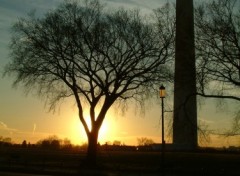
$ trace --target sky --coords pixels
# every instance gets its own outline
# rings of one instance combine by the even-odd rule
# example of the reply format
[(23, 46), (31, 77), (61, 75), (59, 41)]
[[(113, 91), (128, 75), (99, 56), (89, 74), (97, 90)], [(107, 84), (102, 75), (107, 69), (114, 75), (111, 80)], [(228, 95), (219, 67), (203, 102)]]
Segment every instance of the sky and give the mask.
[[(25, 17), (31, 10), (36, 9), (37, 14), (43, 14), (50, 9), (54, 9), (63, 0), (0, 0), (0, 137), (10, 137), (14, 143), (21, 143), (24, 139), (31, 143), (34, 143), (41, 139), (46, 138), (49, 136), (56, 135), (60, 138), (68, 138), (75, 144), (81, 144), (87, 141), (85, 133), (77, 116), (77, 110), (72, 100), (67, 100), (60, 105), (54, 112), (49, 112), (48, 108), (43, 101), (33, 93), (27, 95), (22, 87), (12, 88), (13, 77), (1, 77), (5, 65), (9, 62), (9, 44), (11, 36), (11, 26), (21, 17)], [(160, 143), (161, 139), (161, 107), (160, 100), (153, 100), (146, 103), (145, 112), (140, 112), (139, 107), (136, 107), (133, 102), (129, 102), (128, 107), (124, 113), (116, 106), (110, 109), (107, 115), (100, 132), (99, 140), (102, 145), (106, 142), (120, 141), (127, 145), (137, 145), (137, 138), (145, 137), (153, 139), (156, 143)], [(213, 129), (217, 131), (223, 131), (231, 127), (231, 120), (234, 116), (234, 110), (240, 105), (230, 101), (219, 108), (218, 103), (212, 100), (201, 101), (198, 107), (198, 117), (200, 122), (205, 124), (209, 129)], [(160, 7), (166, 0), (100, 0), (106, 4), (107, 8), (116, 7), (138, 8), (144, 13), (150, 13), (155, 8)], [(240, 146), (240, 139), (232, 138), (227, 139), (216, 136), (212, 136), (211, 143), (203, 143), (204, 146), (223, 146), (236, 145)], [(173, 87), (166, 87), (168, 97), (165, 98), (167, 111), (172, 109), (172, 97)], [(166, 127), (172, 120), (172, 113), (170, 112), (165, 114)], [(166, 135), (167, 142), (172, 142)]]

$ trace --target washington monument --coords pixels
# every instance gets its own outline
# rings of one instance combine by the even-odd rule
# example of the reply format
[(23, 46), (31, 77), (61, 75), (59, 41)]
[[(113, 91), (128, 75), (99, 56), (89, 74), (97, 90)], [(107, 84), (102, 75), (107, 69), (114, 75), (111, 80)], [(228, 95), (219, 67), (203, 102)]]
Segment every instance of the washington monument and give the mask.
[(194, 29), (193, 0), (177, 0), (176, 3), (176, 50), (175, 65), (175, 69), (174, 102), (174, 109), (173, 132), (173, 142), (174, 146), (178, 149), (185, 150), (195, 150), (198, 144), (197, 133), (197, 116), (196, 93), (196, 77), (195, 58), (194, 35)]

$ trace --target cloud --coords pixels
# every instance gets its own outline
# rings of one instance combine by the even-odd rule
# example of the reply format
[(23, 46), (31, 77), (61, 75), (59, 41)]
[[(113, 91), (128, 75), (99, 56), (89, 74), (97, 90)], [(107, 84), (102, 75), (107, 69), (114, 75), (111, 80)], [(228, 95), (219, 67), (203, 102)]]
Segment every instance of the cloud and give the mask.
[[(102, 0), (100, 1), (107, 4), (107, 8), (110, 7), (118, 8), (119, 7), (123, 7), (128, 9), (132, 9), (136, 8), (141, 10), (141, 12), (146, 13), (151, 13), (152, 11), (152, 9), (156, 9), (156, 8), (160, 7), (167, 2), (169, 1), (165, 0), (147, 0), (149, 1), (143, 0)], [(173, 0), (169, 0), (171, 1)]]
[(199, 118), (200, 123), (209, 124), (211, 124), (215, 122), (211, 120), (207, 120), (203, 118)]
[(34, 135), (36, 130), (36, 123), (34, 123), (33, 126), (33, 130), (32, 134)]
[(0, 130), (2, 131), (11, 132), (9, 133), (19, 131), (16, 129), (10, 128), (6, 125), (8, 124), (3, 123), (5, 122), (0, 121)]
[(6, 124), (5, 123), (0, 121), (0, 129), (7, 129), (8, 128)]
[(23, 140), (27, 140), (29, 142), (34, 143), (41, 139), (45, 138), (53, 134), (50, 133), (42, 132), (36, 132), (37, 125), (35, 122), (33, 125), (33, 130), (31, 131), (22, 131), (21, 129), (17, 129), (11, 128), (5, 123), (1, 121), (0, 122), (0, 136), (5, 137), (10, 137), (14, 143), (21, 143)]
[(124, 136), (128, 135), (128, 132), (124, 131), (123, 130), (120, 134)]
[(63, 2), (63, 0), (36, 0), (32, 1), (26, 0), (1, 0), (1, 5), (0, 9), (2, 10), (6, 10), (10, 12), (12, 14), (16, 14), (21, 15), (19, 14), (25, 15), (30, 11), (34, 9), (36, 9), (37, 11), (41, 10), (40, 11), (52, 8), (53, 7), (57, 7), (55, 6), (59, 4), (59, 2)]

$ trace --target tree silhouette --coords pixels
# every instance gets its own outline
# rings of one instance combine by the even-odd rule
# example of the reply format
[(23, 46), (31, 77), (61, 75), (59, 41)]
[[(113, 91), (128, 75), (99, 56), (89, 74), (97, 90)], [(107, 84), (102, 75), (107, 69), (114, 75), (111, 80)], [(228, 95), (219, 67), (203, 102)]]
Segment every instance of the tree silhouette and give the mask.
[[(21, 85), (25, 87), (26, 91), (37, 91), (40, 96), (45, 97), (51, 109), (61, 100), (68, 97), (73, 97), (76, 103), (79, 118), (84, 128), (88, 138), (87, 163), (96, 164), (98, 134), (107, 112), (112, 105), (118, 100), (126, 100), (132, 98), (138, 101), (142, 101), (153, 92), (155, 86), (159, 87), (159, 81), (165, 81), (171, 76), (165, 63), (171, 58), (172, 52), (172, 45), (174, 41), (174, 35), (166, 29), (164, 25), (156, 25), (153, 21), (142, 17), (137, 9), (129, 11), (122, 9), (111, 12), (106, 12), (100, 3), (96, 0), (87, 1), (83, 4), (65, 2), (56, 9), (51, 11), (41, 18), (38, 18), (32, 14), (27, 18), (22, 18), (14, 25), (11, 44), (11, 61), (6, 67), (6, 72), (15, 76), (15, 85)], [(86, 118), (83, 112), (88, 109), (91, 123), (91, 127), (87, 125)], [(164, 17), (157, 22), (159, 23), (164, 22)], [(160, 33), (165, 35), (158, 35)]]
[[(196, 39), (197, 66), (198, 76), (198, 94), (204, 97), (223, 99), (231, 99), (237, 101), (236, 103), (240, 103), (240, 44), (240, 16), (239, 1), (233, 0), (216, 0), (201, 4), (196, 8), (195, 13)], [(240, 110), (238, 107), (236, 110), (231, 129), (225, 132), (221, 132), (221, 135), (232, 136), (239, 135), (240, 131)]]
[(138, 147), (139, 146), (148, 146), (155, 143), (154, 142), (151, 138), (144, 137), (140, 137), (142, 138), (137, 138)]
[(218, 1), (213, 1), (199, 5), (195, 12), (196, 40), (197, 62), (198, 69), (198, 73), (199, 93), (203, 96), (207, 97), (220, 98), (227, 98), (236, 100), (240, 102), (240, 96), (239, 92), (240, 84), (240, 45), (239, 47), (240, 39), (240, 12), (235, 0), (216, 0)]
[(27, 146), (27, 141), (25, 140), (23, 140), (22, 145), (22, 147), (26, 148)]

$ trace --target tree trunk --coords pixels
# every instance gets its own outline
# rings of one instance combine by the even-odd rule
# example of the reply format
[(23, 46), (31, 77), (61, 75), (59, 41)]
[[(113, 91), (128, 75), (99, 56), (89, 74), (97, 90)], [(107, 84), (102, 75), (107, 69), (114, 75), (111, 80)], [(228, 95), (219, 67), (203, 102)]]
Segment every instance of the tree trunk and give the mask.
[(88, 146), (87, 153), (86, 164), (91, 167), (95, 167), (97, 163), (97, 159), (98, 143), (98, 131), (100, 130), (92, 130), (88, 136)]

